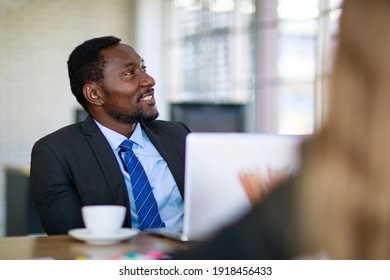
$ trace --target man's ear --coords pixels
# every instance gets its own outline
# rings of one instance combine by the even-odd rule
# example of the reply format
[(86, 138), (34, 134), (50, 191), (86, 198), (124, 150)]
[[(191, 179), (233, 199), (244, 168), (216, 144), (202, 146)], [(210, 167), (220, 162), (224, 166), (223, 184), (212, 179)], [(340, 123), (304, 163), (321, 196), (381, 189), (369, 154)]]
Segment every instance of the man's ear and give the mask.
[(94, 105), (100, 106), (104, 104), (103, 99), (102, 99), (97, 85), (93, 83), (94, 84), (90, 84), (88, 83), (83, 86), (83, 94), (86, 100), (90, 103)]

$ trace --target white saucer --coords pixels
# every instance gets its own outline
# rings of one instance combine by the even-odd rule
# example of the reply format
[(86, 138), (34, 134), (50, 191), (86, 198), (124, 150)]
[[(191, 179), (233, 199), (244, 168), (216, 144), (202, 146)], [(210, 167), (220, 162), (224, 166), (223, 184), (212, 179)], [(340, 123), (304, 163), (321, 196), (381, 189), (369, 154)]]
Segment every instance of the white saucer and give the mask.
[(105, 245), (114, 244), (129, 238), (137, 234), (139, 231), (134, 230), (127, 228), (123, 228), (118, 231), (118, 232), (110, 234), (96, 234), (92, 233), (85, 228), (80, 228), (76, 229), (68, 230), (68, 234), (74, 238), (80, 240), (85, 241), (90, 244)]

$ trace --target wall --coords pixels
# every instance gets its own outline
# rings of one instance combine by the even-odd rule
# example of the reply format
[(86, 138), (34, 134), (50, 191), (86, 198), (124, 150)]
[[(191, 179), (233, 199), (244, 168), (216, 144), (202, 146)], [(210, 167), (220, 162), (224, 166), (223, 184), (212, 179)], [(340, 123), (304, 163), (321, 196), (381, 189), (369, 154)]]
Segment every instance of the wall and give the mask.
[(70, 91), (67, 73), (66, 62), (69, 55), (75, 46), (89, 38), (107, 35), (114, 35), (120, 37), (125, 43), (135, 44), (135, 11), (136, 1), (122, 0), (63, 0), (59, 1), (43, 0), (0, 0), (0, 7), (0, 235), (4, 234), (5, 205), (4, 201), (5, 191), (5, 175), (4, 170), (6, 166), (29, 168), (30, 154), (33, 143), (41, 137), (61, 127), (74, 122), (74, 109), (80, 107)]
[(169, 75), (174, 75), (174, 73), (170, 73), (169, 62), (164, 61), (164, 55), (163, 42), (166, 30), (164, 25), (163, 14), (163, 0), (137, 0), (137, 8), (135, 17), (136, 21), (135, 42), (134, 46), (140, 55), (144, 58), (147, 71), (156, 80), (155, 91), (155, 97), (160, 115), (159, 119), (168, 119), (169, 114), (168, 110), (169, 94), (167, 90), (165, 81)]

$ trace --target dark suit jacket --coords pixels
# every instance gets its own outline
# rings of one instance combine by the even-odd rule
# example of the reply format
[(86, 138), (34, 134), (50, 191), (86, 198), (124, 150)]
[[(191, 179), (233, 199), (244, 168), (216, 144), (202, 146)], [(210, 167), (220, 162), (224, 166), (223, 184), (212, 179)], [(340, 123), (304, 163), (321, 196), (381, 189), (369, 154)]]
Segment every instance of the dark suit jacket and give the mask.
[[(42, 224), (47, 234), (65, 234), (69, 229), (84, 227), (81, 215), (81, 206), (86, 205), (108, 204), (123, 205), (128, 209), (124, 227), (131, 227), (129, 202), (126, 185), (117, 160), (108, 142), (92, 118), (88, 116), (84, 122), (73, 124), (63, 128), (41, 139), (34, 144), (31, 157), (31, 171), (30, 178), (33, 198)], [(161, 121), (157, 120), (141, 124), (142, 128), (147, 134), (151, 141), (167, 163), (179, 188), (182, 197), (184, 197), (184, 172), (185, 138), (190, 131), (183, 123)]]

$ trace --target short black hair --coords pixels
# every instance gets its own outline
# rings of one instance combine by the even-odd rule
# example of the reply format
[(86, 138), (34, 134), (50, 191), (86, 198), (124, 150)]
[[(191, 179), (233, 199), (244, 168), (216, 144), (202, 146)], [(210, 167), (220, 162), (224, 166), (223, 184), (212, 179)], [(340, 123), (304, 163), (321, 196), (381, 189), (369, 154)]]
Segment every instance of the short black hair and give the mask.
[(112, 45), (117, 44), (122, 40), (113, 36), (105, 36), (88, 40), (75, 48), (70, 55), (67, 64), (71, 90), (73, 94), (82, 107), (87, 111), (87, 102), (83, 94), (83, 87), (87, 81), (99, 81), (104, 78), (104, 70), (105, 60), (99, 53), (101, 49), (106, 48)]

